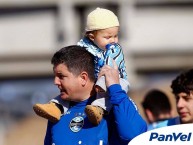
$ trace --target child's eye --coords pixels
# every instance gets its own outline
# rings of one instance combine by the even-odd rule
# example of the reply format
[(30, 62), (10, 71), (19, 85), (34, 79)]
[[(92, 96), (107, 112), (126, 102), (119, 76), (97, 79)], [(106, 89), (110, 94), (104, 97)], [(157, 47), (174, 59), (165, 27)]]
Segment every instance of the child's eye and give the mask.
[(108, 39), (112, 38), (109, 36), (104, 37), (107, 39)]

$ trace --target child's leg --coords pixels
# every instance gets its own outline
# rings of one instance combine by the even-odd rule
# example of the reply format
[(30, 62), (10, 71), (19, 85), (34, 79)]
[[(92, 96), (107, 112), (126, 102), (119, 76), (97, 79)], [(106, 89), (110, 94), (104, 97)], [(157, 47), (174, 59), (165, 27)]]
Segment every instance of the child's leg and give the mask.
[(90, 104), (92, 105), (87, 105), (85, 109), (85, 113), (86, 113), (89, 120), (89, 121), (95, 125), (98, 125), (102, 119), (103, 117), (103, 115), (108, 114), (108, 113), (110, 110), (112, 105), (111, 104), (108, 98), (107, 93), (105, 98), (104, 95), (100, 96), (100, 94), (96, 95), (101, 97), (97, 99)]
[(57, 104), (61, 107), (63, 108), (60, 109), (62, 114), (65, 114), (69, 108), (69, 101), (62, 100), (60, 96), (60, 95), (56, 97), (49, 102), (53, 102)]
[(95, 125), (98, 125), (102, 119), (104, 114), (105, 114), (107, 110), (108, 111), (110, 110), (110, 106), (111, 106), (110, 102), (107, 96), (108, 96), (107, 91), (106, 93), (106, 88), (105, 81), (104, 77), (102, 77), (98, 79), (95, 86), (95, 89), (97, 93), (96, 100), (92, 102), (92, 104), (91, 105), (87, 105), (85, 109), (85, 113), (86, 113), (89, 120), (89, 121)]
[[(102, 119), (104, 114), (108, 114), (112, 107), (112, 105), (109, 99), (108, 94), (106, 91), (107, 90), (106, 87), (104, 75), (97, 80), (95, 87), (97, 90), (97, 95), (96, 100), (91, 103), (91, 105), (87, 105), (85, 109), (87, 116), (90, 121), (91, 122), (96, 125), (98, 125)], [(128, 81), (124, 79), (120, 78), (120, 84), (123, 90), (127, 93), (130, 85)]]
[(104, 94), (102, 93), (97, 93), (97, 96), (96, 100), (94, 100), (91, 104), (91, 105), (100, 107), (107, 113), (111, 110), (112, 106), (112, 104), (110, 102), (108, 95), (108, 93), (104, 92)]
[(69, 102), (67, 101), (63, 101), (60, 97), (60, 96), (55, 97), (57, 98), (52, 99), (49, 103), (45, 104), (35, 104), (33, 107), (34, 110), (36, 114), (46, 119), (47, 119), (52, 122), (56, 122), (60, 120), (60, 116), (68, 110), (69, 106)]

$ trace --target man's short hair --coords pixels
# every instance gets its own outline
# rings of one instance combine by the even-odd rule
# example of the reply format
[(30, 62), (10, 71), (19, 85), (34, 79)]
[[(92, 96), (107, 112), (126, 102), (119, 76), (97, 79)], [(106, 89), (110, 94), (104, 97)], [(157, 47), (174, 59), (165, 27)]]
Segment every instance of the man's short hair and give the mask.
[(169, 99), (165, 93), (159, 90), (155, 89), (154, 89), (150, 91), (146, 94), (142, 103), (143, 108), (145, 109), (149, 109), (152, 113), (154, 116), (154, 117), (158, 118), (158, 116), (162, 113), (166, 113), (171, 112), (171, 105)]
[(87, 72), (90, 79), (90, 80), (95, 81), (94, 70), (94, 56), (90, 53), (83, 47), (76, 45), (73, 45), (65, 47), (62, 48), (54, 54), (51, 60), (51, 62), (54, 66), (54, 67), (60, 64), (65, 64), (70, 72), (77, 76), (78, 75), (82, 72), (84, 71)]
[(191, 92), (189, 91), (193, 91), (193, 69), (191, 69), (187, 71), (183, 73), (182, 73), (175, 78), (172, 82), (171, 86), (173, 94), (176, 95), (182, 92), (184, 92), (188, 94)]

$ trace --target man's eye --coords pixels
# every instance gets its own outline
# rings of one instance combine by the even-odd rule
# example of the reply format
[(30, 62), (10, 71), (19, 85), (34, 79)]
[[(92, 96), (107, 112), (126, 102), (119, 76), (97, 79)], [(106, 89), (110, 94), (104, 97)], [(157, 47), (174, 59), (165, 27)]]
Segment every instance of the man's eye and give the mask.
[(62, 75), (57, 76), (60, 78), (58, 79), (63, 79), (65, 77)]
[(185, 97), (184, 99), (187, 101), (191, 100), (193, 98), (189, 97)]

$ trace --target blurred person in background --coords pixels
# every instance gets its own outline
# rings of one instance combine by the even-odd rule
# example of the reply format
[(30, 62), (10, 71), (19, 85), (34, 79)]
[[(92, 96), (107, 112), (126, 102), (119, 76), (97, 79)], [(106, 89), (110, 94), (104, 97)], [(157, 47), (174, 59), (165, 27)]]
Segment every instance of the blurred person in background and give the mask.
[[(85, 30), (86, 31), (84, 36), (78, 43), (78, 45), (83, 46), (88, 51), (95, 56), (95, 77), (98, 78), (98, 74), (101, 68), (105, 64), (113, 66), (111, 59), (114, 59), (118, 67), (120, 78), (120, 83), (123, 89), (127, 92), (129, 88), (129, 83), (127, 77), (126, 69), (123, 52), (118, 42), (119, 22), (117, 16), (111, 11), (107, 9), (101, 8), (97, 8), (91, 12), (87, 17), (87, 22)], [(64, 114), (68, 110), (69, 106), (68, 102), (63, 103), (59, 97), (58, 97), (53, 99), (47, 104), (35, 104), (33, 108), (37, 115), (41, 116), (53, 122), (57, 122), (62, 114)], [(85, 112), (88, 116), (89, 120), (95, 125), (99, 124), (104, 114), (108, 114), (112, 106), (107, 96), (103, 96), (105, 94), (100, 91), (97, 98), (89, 105), (85, 108)], [(105, 78), (101, 77), (96, 83), (99, 88), (103, 88), (100, 90), (106, 91), (106, 87), (104, 82)], [(137, 110), (137, 105), (136, 108)]]
[(128, 142), (138, 135), (146, 131), (147, 128), (146, 123), (136, 109), (133, 103), (129, 98), (130, 98), (122, 88), (119, 82), (119, 74), (118, 67), (113, 60), (113, 66), (105, 65), (102, 67), (99, 73), (99, 79), (101, 76), (105, 76), (105, 83), (107, 87), (108, 92), (105, 92), (110, 96), (110, 100), (113, 106), (109, 114), (102, 118), (100, 125), (95, 126), (89, 121), (87, 116), (84, 111), (86, 105), (93, 101), (97, 95), (95, 91), (95, 81), (96, 79), (94, 73), (94, 59), (93, 55), (83, 48), (74, 44), (73, 46), (68, 46), (61, 49), (54, 54), (51, 61), (53, 65), (54, 76), (54, 81), (55, 85), (59, 88), (60, 92), (60, 98), (65, 101), (69, 102), (70, 106), (66, 114), (61, 116), (61, 119), (56, 123), (48, 121), (47, 131), (45, 138), (44, 145), (51, 145), (55, 144), (68, 145), (82, 144), (97, 145), (128, 145)]
[(148, 130), (150, 130), (157, 125), (158, 122), (168, 119), (172, 117), (172, 109), (170, 101), (168, 97), (165, 93), (160, 90), (156, 89), (152, 89), (146, 94), (142, 103), (142, 106), (147, 119), (149, 125), (148, 126)]
[(169, 126), (173, 125), (182, 124), (193, 123), (193, 69), (191, 69), (189, 70), (184, 72), (180, 74), (172, 81), (171, 88), (176, 100), (176, 106), (179, 116), (173, 118), (160, 122), (155, 126), (151, 129), (158, 128), (165, 126)]

